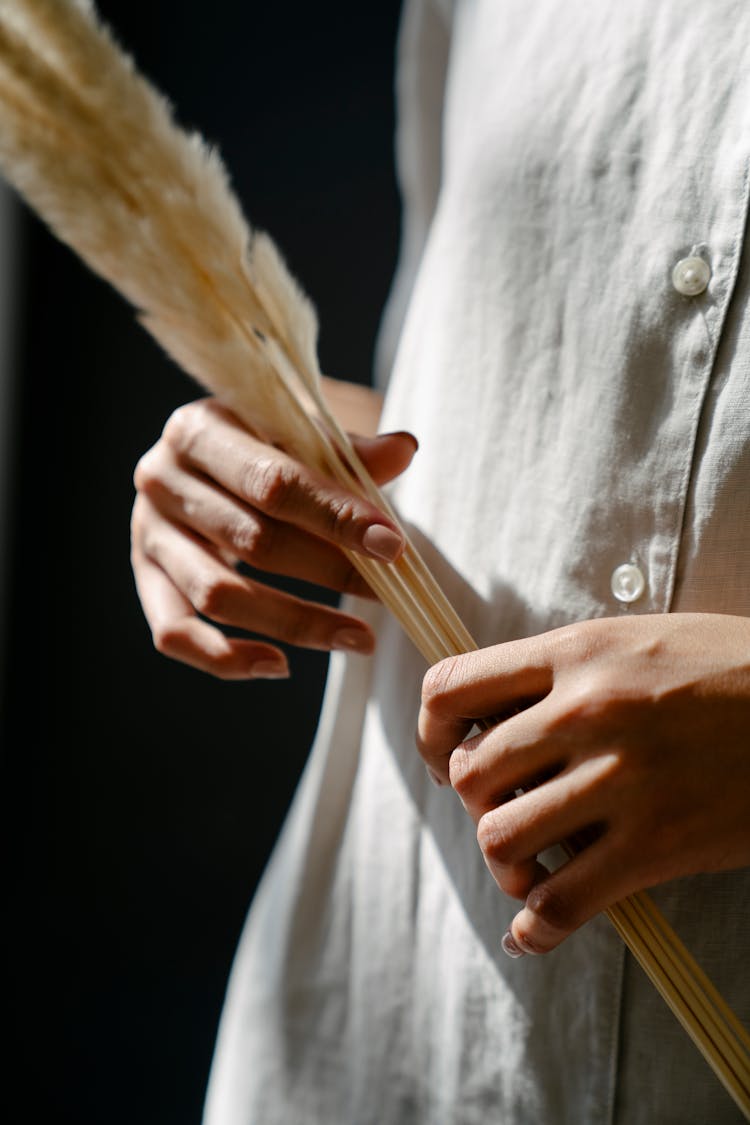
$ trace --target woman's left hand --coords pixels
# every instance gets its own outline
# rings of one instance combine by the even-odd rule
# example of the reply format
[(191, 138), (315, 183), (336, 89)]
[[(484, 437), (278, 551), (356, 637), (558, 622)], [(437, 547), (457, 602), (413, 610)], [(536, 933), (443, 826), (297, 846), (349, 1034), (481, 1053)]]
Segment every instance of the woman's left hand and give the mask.
[[(492, 875), (505, 892), (525, 901), (504, 944), (508, 952), (547, 952), (595, 914), (637, 890), (685, 875), (750, 865), (750, 619), (714, 614), (669, 614), (592, 620), (446, 660), (427, 671), (418, 728), (418, 745), (432, 775), (453, 786), (477, 826), (478, 842)], [(586, 841), (578, 853), (550, 874), (536, 859), (547, 847), (578, 837)], [(475, 723), (492, 722), (491, 729), (466, 739)]]

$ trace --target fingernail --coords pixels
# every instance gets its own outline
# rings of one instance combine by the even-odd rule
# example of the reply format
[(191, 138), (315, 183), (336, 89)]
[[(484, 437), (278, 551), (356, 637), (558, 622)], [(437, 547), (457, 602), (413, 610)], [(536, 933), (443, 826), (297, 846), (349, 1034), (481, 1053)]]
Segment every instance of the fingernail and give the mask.
[(428, 775), (435, 785), (439, 787), (443, 787), (444, 783), (438, 774), (430, 767), (426, 766), (426, 771)]
[(516, 959), (524, 956), (524, 952), (517, 944), (510, 930), (503, 935), (501, 942), (502, 950), (510, 957)]
[(361, 542), (364, 549), (369, 555), (382, 561), (393, 562), (399, 555), (403, 546), (403, 540), (397, 533), (382, 525), (376, 524), (369, 527), (364, 534)]
[(368, 654), (373, 650), (373, 639), (371, 635), (361, 630), (350, 628), (344, 628), (335, 633), (331, 642), (332, 649), (340, 651), (349, 651)]
[(258, 661), (252, 665), (250, 670), (252, 675), (257, 678), (270, 679), (282, 679), (289, 678), (289, 669), (285, 660), (281, 659), (265, 659)]
[(419, 442), (415, 435), (408, 431), (393, 431), (388, 434), (381, 436), (386, 436), (402, 438), (406, 438), (413, 444), (415, 453), (419, 448)]

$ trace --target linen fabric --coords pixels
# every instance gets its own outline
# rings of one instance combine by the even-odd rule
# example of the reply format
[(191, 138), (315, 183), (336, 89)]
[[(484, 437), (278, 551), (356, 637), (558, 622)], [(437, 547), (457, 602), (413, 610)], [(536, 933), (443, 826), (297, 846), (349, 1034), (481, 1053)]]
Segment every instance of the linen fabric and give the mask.
[[(394, 502), (474, 636), (485, 646), (591, 617), (674, 611), (750, 614), (750, 271), (745, 249), (750, 151), (750, 7), (742, 0), (595, 0), (573, 3), (556, 0), (412, 0), (404, 9), (398, 54), (398, 164), (405, 204), (402, 257), (380, 342), (381, 379), (392, 366), (382, 427), (412, 429), (422, 444), (413, 465), (393, 489)], [(478, 849), (473, 826), (452, 790), (434, 788), (413, 745), (424, 664), (384, 610), (357, 606), (376, 622), (380, 641), (373, 659), (334, 655), (317, 740), (278, 845), (256, 896), (231, 976), (207, 1099), (205, 1125), (488, 1125), (725, 1125), (742, 1117), (604, 917), (587, 924), (550, 956), (509, 961), (499, 942), (518, 906), (496, 890)], [(655, 900), (741, 1019), (750, 1023), (750, 983), (744, 967), (750, 931), (750, 876), (744, 871), (678, 880), (654, 892)], [(672, 282), (675, 264), (691, 255), (707, 262), (710, 274), (706, 290), (688, 298)], [(612, 574), (623, 563), (637, 568), (646, 586), (637, 601), (621, 602), (612, 594)]]

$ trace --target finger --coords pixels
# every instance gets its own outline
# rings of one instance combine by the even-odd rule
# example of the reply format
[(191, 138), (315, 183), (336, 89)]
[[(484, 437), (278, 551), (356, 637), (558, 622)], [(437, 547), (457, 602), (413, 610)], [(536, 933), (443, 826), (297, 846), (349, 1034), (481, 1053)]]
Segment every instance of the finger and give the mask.
[(137, 552), (133, 560), (137, 588), (152, 635), (155, 648), (164, 655), (225, 680), (270, 679), (286, 678), (290, 674), (286, 658), (280, 650), (264, 643), (226, 637), (219, 629), (197, 618), (193, 608), (161, 569), (149, 559)]
[(551, 951), (584, 923), (633, 892), (637, 885), (626, 875), (627, 865), (613, 857), (608, 841), (602, 838), (564, 864), (561, 868), (538, 881), (529, 892), (522, 910), (516, 915), (503, 942), (503, 947), (512, 957), (526, 953), (539, 954)]
[(143, 538), (143, 549), (165, 572), (194, 609), (211, 620), (303, 647), (328, 650), (333, 649), (369, 653), (374, 648), (374, 637), (370, 628), (357, 618), (275, 590), (240, 575), (226, 565), (215, 549), (185, 528), (178, 528), (152, 508), (143, 522), (148, 529)]
[(500, 869), (493, 871), (493, 877), (505, 894), (515, 899), (526, 900), (533, 887), (549, 875), (549, 871), (535, 856), (517, 863), (505, 865)]
[(598, 781), (607, 774), (608, 766), (605, 760), (593, 759), (577, 763), (556, 776), (506, 803), (485, 813), (478, 822), (477, 838), (488, 866), (501, 885), (502, 868), (527, 860), (553, 846), (601, 826), (608, 820), (608, 812), (602, 806)]
[(572, 800), (571, 790), (579, 786), (580, 780), (572, 770), (568, 776), (564, 775), (514, 799), (481, 817), (477, 831), (478, 842), (489, 870), (501, 890), (513, 897), (525, 898), (533, 903), (533, 889), (541, 882), (546, 882), (549, 873), (538, 859), (538, 855), (554, 845), (571, 839), (586, 840), (585, 850), (598, 846), (598, 842), (609, 838), (600, 813), (591, 803)]
[(541, 645), (525, 641), (518, 641), (446, 659), (429, 669), (423, 681), (422, 699), (417, 728), (417, 744), (422, 755), (445, 780), (447, 776), (447, 761), (452, 751), (466, 736), (478, 720), (499, 719), (503, 712), (516, 711), (544, 697), (552, 687), (553, 671)]
[(410, 432), (400, 431), (395, 433), (378, 435), (374, 438), (352, 436), (352, 441), (354, 446), (373, 479), (379, 485), (387, 483), (405, 471), (411, 462), (418, 448), (417, 439)]
[[(339, 546), (346, 547), (382, 561), (395, 561), (403, 549), (403, 538), (395, 523), (371, 503), (352, 494), (278, 450), (254, 438), (226, 411), (211, 402), (184, 408), (173, 415), (165, 431), (165, 437), (177, 457), (214, 480), (255, 509), (277, 520), (295, 525)], [(195, 423), (204, 423), (208, 412), (212, 418), (211, 425)]]
[(330, 544), (290, 525), (270, 519), (212, 483), (180, 468), (176, 462), (164, 463), (158, 469), (146, 470), (140, 481), (141, 492), (147, 496), (160, 512), (174, 523), (183, 524), (210, 542), (222, 552), (257, 569), (304, 580), (342, 592), (372, 597), (369, 587), (340, 551)]
[(550, 729), (558, 706), (553, 692), (538, 703), (487, 730), (459, 744), (446, 758), (428, 763), (440, 776), (446, 767), (450, 782), (475, 822), (518, 790), (532, 788), (556, 774), (568, 763), (569, 748), (559, 745)]

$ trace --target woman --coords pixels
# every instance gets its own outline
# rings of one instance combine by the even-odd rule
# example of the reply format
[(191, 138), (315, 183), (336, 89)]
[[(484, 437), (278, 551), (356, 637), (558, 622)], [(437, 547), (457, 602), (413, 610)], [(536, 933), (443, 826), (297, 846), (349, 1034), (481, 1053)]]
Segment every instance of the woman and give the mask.
[[(585, 4), (414, 0), (405, 6), (399, 48), (399, 167), (405, 205), (403, 256), (380, 343), (381, 386), (399, 340), (380, 422), (389, 436), (358, 442), (376, 478), (393, 483), (394, 501), (481, 647), (478, 652), (426, 671), (395, 623), (375, 604), (348, 598), (339, 611), (293, 600), (237, 574), (234, 561), (308, 578), (355, 596), (365, 591), (338, 548), (343, 545), (387, 561), (402, 548), (390, 519), (259, 442), (214, 402), (183, 407), (137, 470), (133, 558), (142, 603), (161, 651), (215, 674), (246, 678), (288, 674), (277, 640), (335, 650), (318, 737), (279, 844), (253, 905), (232, 975), (206, 1107), (207, 1123), (344, 1122), (731, 1122), (739, 1113), (599, 911), (645, 886), (742, 1019), (750, 1016), (748, 984), (739, 970), (747, 950), (750, 846), (750, 504), (750, 267), (743, 252), (750, 144), (750, 11), (738, 0)], [(332, 406), (357, 433), (374, 433), (381, 403), (375, 393), (329, 384)], [(263, 634), (268, 641), (227, 640), (205, 617)], [(574, 860), (563, 861), (553, 847), (582, 830), (590, 843)], [(468, 738), (476, 720), (498, 719), (488, 733)]]

